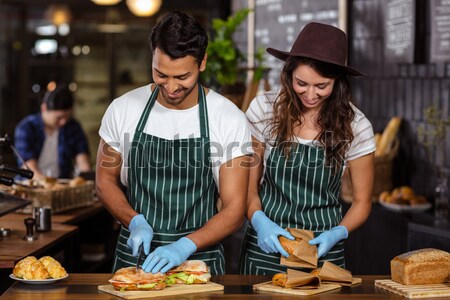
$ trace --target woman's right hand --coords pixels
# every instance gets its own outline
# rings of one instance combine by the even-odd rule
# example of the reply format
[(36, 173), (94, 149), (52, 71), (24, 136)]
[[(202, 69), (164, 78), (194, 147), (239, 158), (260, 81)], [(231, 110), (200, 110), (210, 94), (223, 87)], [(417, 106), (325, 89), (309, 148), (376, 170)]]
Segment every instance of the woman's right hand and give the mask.
[(265, 215), (263, 211), (257, 210), (253, 215), (251, 219), (251, 223), (253, 227), (257, 233), (258, 246), (266, 253), (279, 253), (286, 257), (290, 256), (283, 247), (279, 241), (278, 236), (283, 236), (291, 240), (295, 239), (290, 233), (272, 221)]

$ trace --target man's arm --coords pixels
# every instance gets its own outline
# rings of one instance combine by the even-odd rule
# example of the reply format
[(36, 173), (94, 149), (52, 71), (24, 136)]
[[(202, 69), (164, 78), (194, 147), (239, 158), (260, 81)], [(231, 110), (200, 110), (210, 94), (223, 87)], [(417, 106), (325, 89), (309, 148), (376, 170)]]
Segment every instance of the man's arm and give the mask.
[(31, 159), (24, 162), (26, 163), (22, 165), (19, 167), (27, 169), (28, 168), (33, 171), (34, 175), (33, 174), (33, 179), (40, 179), (45, 177), (45, 176), (40, 170), (38, 167), (37, 160), (35, 159)]
[(217, 243), (235, 231), (241, 226), (243, 222), (246, 203), (250, 156), (241, 156), (224, 163), (220, 168), (220, 197), (222, 201), (222, 209), (201, 228), (193, 233), (187, 236), (190, 239), (196, 244), (198, 250), (206, 248)]
[(262, 210), (261, 200), (259, 196), (259, 191), (260, 181), (263, 173), (264, 165), (264, 160), (265, 144), (252, 137), (252, 145), (254, 153), (251, 160), (249, 174), (249, 184), (247, 201), (246, 206), (246, 215), (249, 221), (251, 220), (254, 213), (259, 210)]
[(96, 173), (96, 194), (99, 199), (106, 208), (119, 222), (128, 227), (131, 220), (137, 213), (130, 205), (126, 197), (121, 188), (120, 177), (120, 173), (122, 162), (122, 157), (120, 153), (116, 151), (101, 139), (99, 145), (97, 156)]

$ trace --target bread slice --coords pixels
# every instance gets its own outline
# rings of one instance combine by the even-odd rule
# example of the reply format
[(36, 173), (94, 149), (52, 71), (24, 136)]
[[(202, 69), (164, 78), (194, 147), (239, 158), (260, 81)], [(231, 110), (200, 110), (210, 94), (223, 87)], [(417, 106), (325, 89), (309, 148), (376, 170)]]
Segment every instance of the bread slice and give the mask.
[(391, 260), (391, 274), (392, 280), (401, 284), (408, 285), (430, 284), (434, 284), (446, 282), (450, 280), (450, 253), (445, 251), (431, 248), (426, 248), (405, 253), (398, 256)]

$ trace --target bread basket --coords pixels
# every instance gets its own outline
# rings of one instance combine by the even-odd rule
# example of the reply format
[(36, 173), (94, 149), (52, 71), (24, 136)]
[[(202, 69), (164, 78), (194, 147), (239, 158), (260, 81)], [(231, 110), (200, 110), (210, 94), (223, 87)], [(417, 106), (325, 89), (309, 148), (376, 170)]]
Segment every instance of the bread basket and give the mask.
[[(398, 152), (400, 142), (396, 138), (391, 148), (387, 154), (379, 156), (375, 156), (374, 161), (374, 182), (372, 196), (372, 201), (377, 203), (379, 194), (384, 191), (392, 189), (392, 173), (393, 161), (396, 156)], [(350, 176), (348, 168), (347, 168), (344, 173), (342, 180), (341, 189), (341, 199), (349, 203), (353, 201), (352, 186)]]
[(17, 212), (28, 213), (32, 213), (32, 207), (43, 207), (41, 206), (51, 207), (53, 213), (57, 213), (66, 211), (77, 208), (88, 206), (93, 203), (94, 193), (94, 181), (87, 181), (81, 185), (73, 187), (69, 186), (68, 180), (58, 179), (59, 184), (57, 189), (35, 188), (29, 188), (22, 186), (15, 186), (8, 188), (8, 192), (33, 202), (29, 205), (17, 211)]

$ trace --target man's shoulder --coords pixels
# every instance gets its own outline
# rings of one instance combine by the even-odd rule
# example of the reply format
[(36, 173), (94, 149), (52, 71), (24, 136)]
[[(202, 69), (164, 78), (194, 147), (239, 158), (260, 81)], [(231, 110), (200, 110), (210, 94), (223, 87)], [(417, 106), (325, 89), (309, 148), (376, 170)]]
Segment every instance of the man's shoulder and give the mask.
[(138, 102), (146, 103), (148, 99), (151, 94), (151, 84), (147, 84), (149, 85), (142, 86), (129, 91), (125, 93), (113, 100), (112, 104), (119, 106), (133, 104), (140, 103)]
[(238, 119), (245, 119), (245, 115), (233, 102), (224, 96), (218, 93), (211, 89), (207, 96), (207, 105), (209, 118), (212, 118), (216, 120), (223, 121), (228, 121)]
[(151, 84), (146, 84), (148, 85), (141, 86), (131, 90), (114, 99), (114, 102), (121, 101), (142, 101), (143, 98), (146, 103), (151, 94)]

